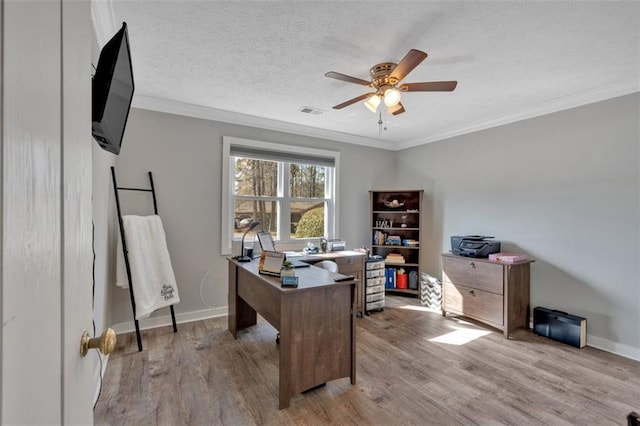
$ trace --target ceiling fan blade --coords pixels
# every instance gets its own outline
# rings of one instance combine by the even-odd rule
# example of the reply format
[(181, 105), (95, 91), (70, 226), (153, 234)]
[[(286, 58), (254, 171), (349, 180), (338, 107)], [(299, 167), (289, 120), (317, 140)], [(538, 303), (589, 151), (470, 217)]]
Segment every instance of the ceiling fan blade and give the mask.
[(336, 105), (331, 108), (336, 109), (341, 109), (345, 107), (349, 106), (360, 101), (368, 98), (374, 95), (376, 93), (367, 93), (357, 97), (344, 102), (340, 104)]
[(457, 85), (457, 81), (441, 81), (439, 82), (431, 82), (409, 83), (403, 84), (397, 88), (404, 92), (419, 91), (453, 91)]
[(396, 105), (388, 108), (387, 112), (393, 115), (398, 115), (404, 112), (405, 112), (405, 110), (401, 102)]
[(400, 81), (408, 74), (428, 56), (427, 53), (421, 51), (416, 49), (411, 49), (399, 63), (391, 73), (390, 75), (390, 79), (397, 79), (397, 81)]
[(369, 81), (365, 80), (339, 73), (331, 71), (326, 73), (325, 72), (325, 77), (332, 78), (343, 81), (357, 84), (366, 86), (370, 86), (373, 84)]

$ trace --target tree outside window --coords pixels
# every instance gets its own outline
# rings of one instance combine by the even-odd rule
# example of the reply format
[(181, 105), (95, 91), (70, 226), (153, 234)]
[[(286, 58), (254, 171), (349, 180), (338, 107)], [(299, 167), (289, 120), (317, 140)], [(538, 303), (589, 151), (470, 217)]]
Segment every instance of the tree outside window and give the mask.
[(240, 238), (252, 221), (260, 221), (263, 230), (270, 232), (275, 238), (284, 237), (292, 239), (317, 238), (327, 236), (326, 217), (331, 201), (331, 195), (327, 188), (326, 178), (329, 167), (306, 164), (272, 161), (242, 157), (232, 157), (234, 161), (234, 192), (233, 212), (234, 218), (234, 238)]

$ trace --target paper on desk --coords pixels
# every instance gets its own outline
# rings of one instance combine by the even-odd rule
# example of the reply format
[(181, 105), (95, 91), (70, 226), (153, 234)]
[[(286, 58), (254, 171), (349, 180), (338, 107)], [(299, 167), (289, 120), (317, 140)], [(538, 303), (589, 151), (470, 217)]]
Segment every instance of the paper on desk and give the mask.
[(304, 252), (286, 251), (283, 252), (287, 258), (296, 257), (300, 257), (304, 256)]

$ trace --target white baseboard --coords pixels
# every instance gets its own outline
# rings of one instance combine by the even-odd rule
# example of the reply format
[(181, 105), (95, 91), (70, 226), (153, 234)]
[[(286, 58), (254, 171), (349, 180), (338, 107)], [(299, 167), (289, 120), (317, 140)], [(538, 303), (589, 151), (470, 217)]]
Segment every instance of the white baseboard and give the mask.
[(615, 342), (600, 337), (589, 335), (587, 332), (587, 345), (592, 347), (616, 354), (621, 356), (635, 360), (640, 361), (640, 348), (635, 348), (631, 346)]
[[(228, 306), (223, 307), (214, 308), (184, 313), (176, 313), (176, 324), (185, 323), (228, 315)], [(139, 320), (139, 326), (141, 330), (150, 329), (172, 325), (170, 313), (166, 315), (153, 317)], [(133, 320), (115, 324), (112, 327), (117, 334), (127, 333), (135, 331), (135, 326)]]
[[(228, 307), (215, 308), (180, 314), (176, 314), (176, 323), (184, 323), (227, 315), (228, 313)], [(96, 353), (102, 358), (102, 363), (97, 362), (94, 374), (94, 381), (95, 385), (93, 401), (93, 405), (95, 405), (100, 395), (101, 389), (101, 384), (105, 374), (109, 357), (103, 355), (96, 351)], [(139, 321), (140, 330), (172, 325), (170, 313), (166, 315), (144, 319)], [(134, 324), (133, 321), (114, 324), (112, 327), (116, 334), (134, 332), (135, 328)]]
[[(619, 355), (628, 358), (640, 361), (640, 349), (608, 340), (600, 337), (587, 334), (587, 345), (599, 349)], [(176, 323), (184, 323), (228, 315), (228, 306), (185, 313), (176, 314)], [(171, 318), (169, 314), (166, 315), (148, 318), (139, 321), (140, 330), (162, 327), (171, 325)], [(112, 327), (117, 334), (135, 332), (134, 321), (130, 321), (116, 324)], [(106, 367), (107, 358), (103, 358), (103, 374)], [(531, 321), (529, 329), (533, 329), (533, 324)]]

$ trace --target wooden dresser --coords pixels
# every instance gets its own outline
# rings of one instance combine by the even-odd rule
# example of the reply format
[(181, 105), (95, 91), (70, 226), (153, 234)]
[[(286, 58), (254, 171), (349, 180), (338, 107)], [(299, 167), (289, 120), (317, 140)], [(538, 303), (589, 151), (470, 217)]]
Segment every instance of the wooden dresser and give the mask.
[(511, 331), (520, 327), (528, 328), (529, 323), (530, 285), (530, 265), (534, 260), (529, 260), (512, 263), (503, 263), (480, 259), (456, 256), (451, 254), (443, 254), (443, 315), (452, 314), (462, 315), (476, 320), (503, 331), (504, 336), (508, 338)]

